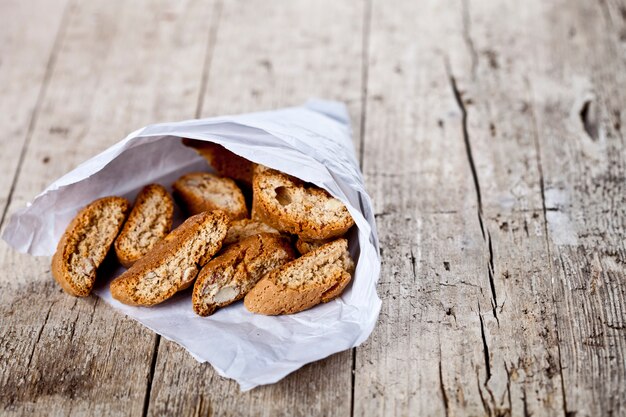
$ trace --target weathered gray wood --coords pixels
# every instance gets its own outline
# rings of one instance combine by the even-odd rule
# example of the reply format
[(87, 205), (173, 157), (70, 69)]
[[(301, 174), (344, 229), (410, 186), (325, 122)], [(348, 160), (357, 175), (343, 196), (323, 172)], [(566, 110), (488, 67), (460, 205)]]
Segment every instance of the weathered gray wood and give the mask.
[(10, 196), (14, 180), (14, 176), (26, 143), (30, 138), (32, 131), (32, 122), (36, 117), (40, 107), (40, 99), (44, 92), (58, 49), (58, 39), (62, 36), (64, 25), (63, 17), (67, 15), (67, 0), (25, 2), (16, 0), (1, 2), (0, 7), (0, 88), (0, 124), (3, 130), (0, 142), (2, 149), (0, 156), (0, 223), (4, 220), (6, 204)]
[[(563, 1), (543, 6), (544, 24), (536, 34), (537, 40), (535, 75), (530, 84), (534, 102), (544, 179), (546, 215), (553, 261), (554, 299), (557, 305), (559, 338), (567, 412), (580, 416), (609, 415), (623, 415), (626, 411), (626, 307), (626, 168), (626, 133), (624, 125), (624, 110), (626, 103), (626, 62), (623, 49), (626, 8), (612, 1), (607, 4), (582, 2), (575, 7)], [(621, 22), (614, 20), (619, 10)]]
[[(243, 112), (300, 104), (312, 96), (346, 101), (355, 124), (358, 129), (361, 111), (361, 60), (364, 13), (364, 3), (332, 0), (319, 2), (297, 1), (278, 3), (237, 1), (224, 4), (208, 74), (207, 86), (202, 108), (202, 116)], [(305, 367), (277, 384), (258, 388), (248, 393), (240, 393), (237, 384), (219, 377), (208, 364), (200, 365), (179, 346), (163, 339), (159, 349), (149, 411), (150, 415), (187, 415), (191, 413), (221, 415), (303, 416), (316, 415), (350, 415), (352, 367), (351, 351), (344, 352)], [(358, 131), (355, 136), (358, 145)]]
[[(141, 1), (135, 2), (109, 1), (78, 4), (71, 7), (58, 52), (33, 129), (32, 139), (21, 168), (9, 212), (14, 211), (41, 190), (46, 184), (84, 160), (115, 142), (134, 129), (151, 122), (192, 117), (196, 111), (212, 17), (214, 11), (212, 2)], [(147, 389), (157, 337), (151, 331), (121, 315), (95, 298), (75, 299), (64, 294), (52, 280), (48, 259), (34, 259), (18, 255), (3, 243), (0, 249), (0, 267), (5, 273), (1, 277), (0, 334), (0, 386), (2, 413), (10, 415), (142, 415), (147, 401)]]
[(468, 55), (476, 57), (470, 70), (465, 69), (451, 56), (451, 71), (459, 95), (458, 99), (467, 115), (465, 136), (469, 160), (479, 193), (481, 229), (486, 257), (485, 280), (492, 304), (491, 314), (482, 314), (484, 333), (484, 350), (489, 352), (489, 374), (482, 385), (487, 411), (493, 415), (526, 413), (533, 414), (562, 414), (564, 410), (563, 385), (560, 372), (556, 311), (552, 298), (552, 280), (543, 206), (541, 163), (537, 151), (537, 137), (530, 105), (531, 95), (528, 88), (528, 59), (521, 51), (532, 50), (535, 40), (532, 33), (542, 22), (536, 15), (542, 13), (537, 4), (528, 3), (528, 14), (513, 2), (486, 3), (470, 1), (463, 3), (461, 32)]
[[(462, 119), (447, 77), (444, 57), (436, 46), (463, 48), (462, 38), (454, 36), (459, 18), (450, 12), (449, 6), (439, 2), (402, 3), (390, 8), (383, 2), (373, 2), (371, 23), (363, 168), (369, 190), (374, 200), (383, 255), (383, 265), (379, 293), (383, 300), (380, 320), (371, 338), (357, 350), (354, 396), (354, 415), (441, 415), (462, 405), (465, 412), (480, 414), (484, 411), (477, 391), (477, 378), (485, 379), (484, 359), (477, 307), (489, 303), (480, 291), (483, 284), (476, 278), (482, 275), (482, 245), (476, 214), (476, 201), (462, 136)], [(455, 302), (456, 286), (462, 295), (473, 302), (460, 304)], [(442, 386), (446, 374), (458, 379)]]
[[(355, 394), (356, 414), (383, 413), (397, 415), (416, 409), (421, 414), (563, 414), (566, 410), (561, 372), (556, 309), (552, 299), (552, 276), (543, 209), (541, 168), (537, 151), (534, 118), (529, 102), (527, 50), (532, 50), (536, 24), (543, 24), (540, 4), (530, 4), (525, 14), (516, 2), (458, 3), (453, 14), (447, 4), (425, 2), (400, 8), (373, 7), (364, 168), (379, 207), (380, 231), (386, 239), (382, 248), (399, 253), (387, 257), (381, 288), (394, 300), (369, 343), (358, 351)], [(398, 145), (399, 150), (384, 150), (383, 137)], [(398, 227), (403, 216), (412, 227)], [(404, 339), (395, 337), (400, 328), (406, 331)], [(394, 166), (393, 173), (381, 175), (388, 166)]]
[(274, 385), (263, 386), (242, 394), (236, 382), (220, 377), (209, 364), (198, 364), (181, 346), (163, 339), (160, 344), (150, 400), (149, 415), (200, 415), (233, 416), (249, 415), (260, 416), (329, 416), (350, 414), (350, 354), (340, 353), (323, 360), (307, 365)]
[(350, 1), (292, 2), (287, 3), (256, 1), (251, 2), (235, 1), (225, 2), (214, 54), (210, 63), (208, 82), (201, 111), (202, 116), (206, 117), (237, 112), (257, 111), (293, 105), (300, 105), (310, 98), (318, 98), (344, 101), (347, 105), (353, 122), (355, 144), (358, 150), (360, 132), (362, 89), (362, 55), (367, 7), (367, 0)]
[[(351, 352), (344, 352), (303, 368), (279, 383), (242, 394), (235, 383), (217, 376), (209, 365), (196, 363), (182, 348), (157, 336), (92, 298), (78, 300), (64, 295), (50, 278), (49, 261), (21, 256), (0, 242), (0, 396), (2, 415), (206, 414), (213, 415), (622, 415), (626, 409), (626, 278), (625, 106), (626, 102), (626, 5), (623, 0), (498, 2), (471, 1), (374, 2), (285, 2), (88, 2), (80, 4), (31, 0), (0, 4), (0, 110), (0, 123), (5, 131), (0, 158), (0, 208), (11, 194), (9, 213), (23, 205), (52, 180), (137, 127), (150, 122), (264, 109), (300, 103), (313, 95), (347, 101), (354, 123), (356, 146), (364, 133), (363, 168), (376, 208), (383, 257), (381, 318), (370, 340), (356, 350), (354, 380)], [(30, 137), (22, 164), (18, 154)]]

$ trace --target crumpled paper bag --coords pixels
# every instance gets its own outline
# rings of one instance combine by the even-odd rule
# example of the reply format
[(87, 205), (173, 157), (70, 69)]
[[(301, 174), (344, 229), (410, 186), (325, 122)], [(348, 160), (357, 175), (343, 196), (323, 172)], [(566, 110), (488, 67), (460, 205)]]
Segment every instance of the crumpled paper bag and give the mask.
[(150, 125), (136, 131), (100, 154), (88, 160), (56, 181), (24, 208), (12, 216), (2, 238), (19, 251), (39, 256), (53, 254), (60, 236), (79, 209), (95, 199), (109, 195), (124, 196), (132, 200), (145, 184), (157, 182), (169, 187), (183, 173), (208, 169), (206, 161), (181, 143), (181, 137), (215, 142), (252, 161), (277, 169), (324, 188), (347, 205), (358, 229), (349, 236), (350, 250), (356, 262), (356, 269), (352, 282), (340, 298), (297, 314), (284, 316), (263, 316), (249, 313), (241, 302), (219, 310), (209, 317), (199, 317), (192, 311), (190, 294), (187, 290), (160, 305), (150, 308), (125, 306), (111, 297), (107, 284), (111, 279), (123, 271), (121, 267), (109, 277), (99, 277), (94, 292), (107, 303), (161, 335), (182, 345), (200, 362), (209, 361), (220, 375), (237, 380), (243, 391), (259, 385), (273, 383), (306, 364), (358, 345), (365, 341), (372, 331), (378, 316), (381, 302), (375, 288), (380, 272), (380, 260), (374, 214), (353, 149), (349, 119), (344, 104), (317, 100), (303, 106), (264, 112)]

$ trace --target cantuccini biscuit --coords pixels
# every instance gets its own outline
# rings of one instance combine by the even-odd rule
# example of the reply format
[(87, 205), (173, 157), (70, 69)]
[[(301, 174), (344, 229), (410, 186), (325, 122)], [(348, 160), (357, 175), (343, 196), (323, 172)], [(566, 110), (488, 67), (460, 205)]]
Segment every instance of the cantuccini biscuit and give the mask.
[(110, 286), (111, 293), (114, 298), (126, 304), (133, 305), (151, 306), (159, 303), (169, 298), (179, 291), (189, 287), (198, 274), (200, 268), (208, 262), (214, 254), (220, 250), (228, 229), (229, 218), (226, 214), (220, 211), (200, 213), (189, 218), (180, 226), (169, 234), (150, 251), (129, 269), (113, 281)]
[(201, 270), (195, 283), (192, 298), (193, 309), (198, 315), (205, 316), (212, 314), (217, 308), (225, 306), (243, 298), (250, 290), (265, 274), (294, 259), (294, 252), (287, 238), (274, 234), (263, 233), (248, 237), (243, 240), (228, 247), (218, 256), (213, 259)]
[(257, 165), (253, 181), (253, 210), (255, 218), (261, 220), (280, 231), (295, 234), (306, 240), (328, 239), (342, 235), (355, 223), (344, 204), (319, 187), (309, 184), (281, 172)]
[(295, 245), (299, 253), (303, 255), (322, 246), (327, 243), (328, 243), (334, 239), (309, 240), (305, 240), (301, 238), (298, 238)]
[(241, 219), (241, 220), (232, 221), (223, 245), (231, 244), (239, 241), (251, 236), (262, 233), (269, 233), (280, 234), (277, 230), (270, 226), (262, 222), (249, 219)]
[(228, 214), (232, 220), (242, 219), (248, 217), (248, 212), (243, 194), (237, 185), (232, 179), (223, 177), (213, 174), (202, 172), (197, 172), (184, 175), (176, 181), (173, 185), (174, 194), (177, 199), (191, 215), (196, 214), (204, 211), (221, 210)]
[(208, 162), (220, 175), (228, 177), (241, 182), (248, 186), (252, 183), (253, 169), (253, 163), (250, 161), (233, 153), (222, 146), (211, 142), (191, 139), (183, 139), (183, 144), (193, 148), (208, 161)]
[(348, 253), (346, 239), (338, 239), (308, 253), (274, 270), (263, 277), (244, 299), (244, 304), (250, 312), (268, 315), (289, 314), (296, 313), (310, 308), (322, 302), (328, 302), (341, 294), (350, 281), (354, 265)]
[(150, 184), (142, 189), (136, 199), (133, 207), (119, 235), (115, 241), (114, 248), (118, 259), (122, 265), (128, 268), (150, 250), (171, 231), (174, 209), (174, 204), (172, 198), (163, 186), (156, 184)]
[(128, 200), (118, 197), (105, 197), (91, 203), (81, 210), (70, 223), (58, 244), (57, 249), (52, 259), (51, 271), (55, 279), (67, 293), (77, 296), (86, 296), (90, 294), (96, 279), (97, 270), (105, 258), (123, 224), (130, 207)]

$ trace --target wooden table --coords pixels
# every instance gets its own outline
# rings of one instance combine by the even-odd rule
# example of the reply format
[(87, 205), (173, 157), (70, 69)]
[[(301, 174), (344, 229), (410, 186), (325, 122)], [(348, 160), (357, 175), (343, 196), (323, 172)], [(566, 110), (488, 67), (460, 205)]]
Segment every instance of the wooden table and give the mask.
[(78, 299), (65, 295), (51, 279), (49, 261), (18, 254), (3, 242), (0, 246), (0, 415), (249, 415), (276, 416), (559, 415), (568, 417), (626, 415), (626, 4), (625, 0), (424, 1), (340, 0), (241, 1), (3, 0), (0, 5), (0, 179), (2, 222), (56, 178), (134, 130), (148, 123), (267, 109), (298, 104), (313, 96), (346, 101), (353, 119), (354, 142), (376, 210), (383, 260), (378, 291), (384, 303), (376, 329), (364, 345), (309, 365), (276, 384), (241, 393), (234, 382), (219, 377), (208, 364), (198, 364), (186, 351), (120, 314), (95, 298)]

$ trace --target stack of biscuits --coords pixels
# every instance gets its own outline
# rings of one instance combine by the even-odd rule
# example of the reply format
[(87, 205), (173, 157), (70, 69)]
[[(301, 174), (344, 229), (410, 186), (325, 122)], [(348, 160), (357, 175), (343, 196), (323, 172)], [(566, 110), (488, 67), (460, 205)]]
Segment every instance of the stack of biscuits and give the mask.
[[(52, 275), (65, 291), (76, 296), (89, 296), (95, 282), (98, 270), (110, 250), (126, 270), (109, 284), (112, 296), (124, 304), (139, 306), (153, 306), (192, 286), (192, 306), (197, 315), (206, 316), (241, 299), (250, 312), (268, 315), (290, 314), (302, 311), (338, 297), (350, 282), (354, 267), (344, 235), (355, 224), (344, 204), (322, 189), (281, 172), (251, 162), (214, 143), (183, 139), (184, 144), (194, 149), (208, 161), (215, 173), (194, 172), (183, 175), (172, 185), (173, 197), (163, 185), (149, 184), (141, 190), (133, 205), (127, 199), (112, 196), (99, 199), (84, 207), (68, 226), (52, 259)], [(176, 204), (189, 217), (179, 226), (171, 231)]]

